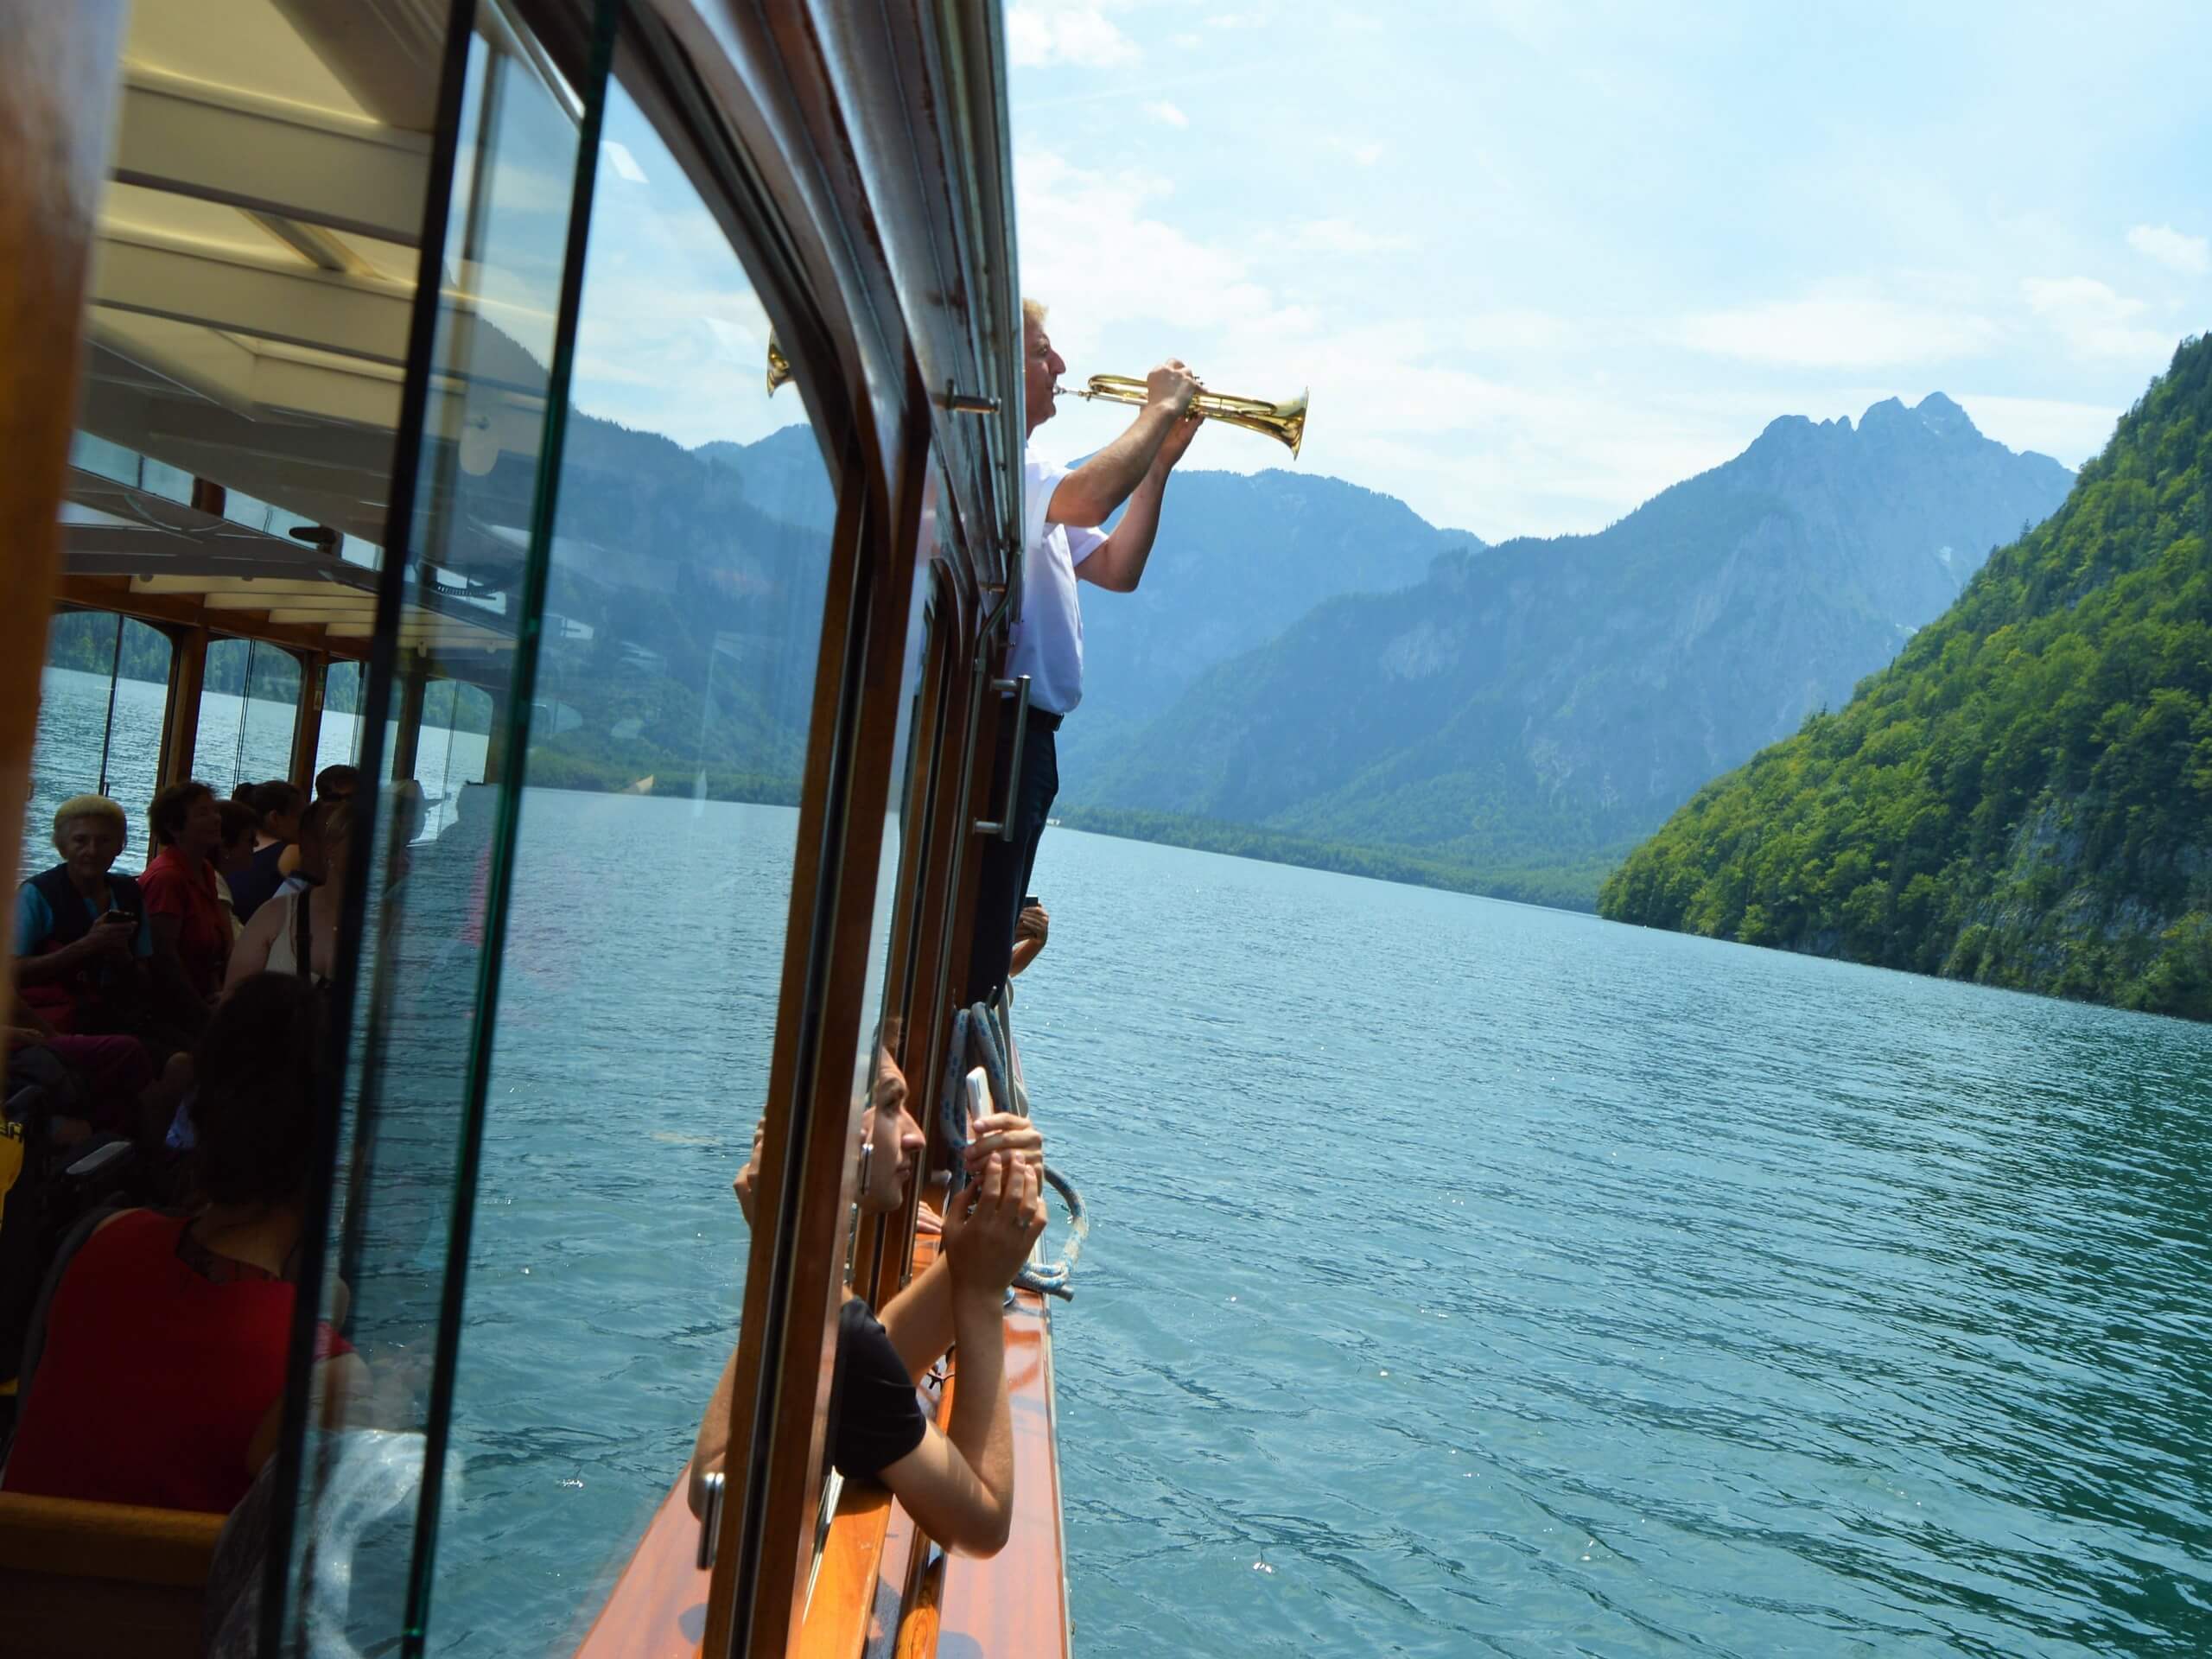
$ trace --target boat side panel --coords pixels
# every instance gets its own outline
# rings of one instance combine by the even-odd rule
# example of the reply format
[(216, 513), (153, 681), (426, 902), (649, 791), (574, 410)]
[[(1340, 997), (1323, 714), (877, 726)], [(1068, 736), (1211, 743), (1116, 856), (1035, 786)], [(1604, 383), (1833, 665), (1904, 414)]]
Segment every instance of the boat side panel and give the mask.
[(1070, 1652), (1052, 1375), (1050, 1313), (1042, 1297), (1022, 1291), (1007, 1319), (1006, 1371), (1015, 1452), (1015, 1510), (1007, 1548), (989, 1560), (956, 1556), (947, 1562), (938, 1608), (936, 1652), (981, 1659), (1050, 1659)]

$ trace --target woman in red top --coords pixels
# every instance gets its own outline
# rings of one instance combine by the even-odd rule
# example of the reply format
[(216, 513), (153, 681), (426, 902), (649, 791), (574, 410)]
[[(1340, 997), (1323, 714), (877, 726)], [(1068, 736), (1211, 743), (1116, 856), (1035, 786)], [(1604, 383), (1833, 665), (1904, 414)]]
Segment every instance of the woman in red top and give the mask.
[[(199, 1180), (206, 1202), (188, 1217), (133, 1209), (104, 1221), (68, 1263), (48, 1312), (43, 1350), (26, 1387), (17, 1434), (0, 1483), (8, 1491), (211, 1512), (234, 1508), (274, 1449), (280, 1421), (296, 1296), (294, 1277), (313, 1141), (312, 1091), (319, 999), (302, 979), (264, 975), (240, 984), (211, 1021), (196, 1055)], [(326, 1327), (320, 1331), (315, 1382), (327, 1424), (340, 1421), (346, 1402), (365, 1394), (365, 1368)]]
[(229, 919), (220, 901), (213, 861), (221, 847), (222, 825), (219, 805), (210, 787), (195, 780), (169, 785), (155, 797), (148, 815), (156, 855), (139, 880), (153, 928), (156, 954), (177, 962), (193, 994), (205, 1005), (212, 1005), (222, 990), (232, 940)]

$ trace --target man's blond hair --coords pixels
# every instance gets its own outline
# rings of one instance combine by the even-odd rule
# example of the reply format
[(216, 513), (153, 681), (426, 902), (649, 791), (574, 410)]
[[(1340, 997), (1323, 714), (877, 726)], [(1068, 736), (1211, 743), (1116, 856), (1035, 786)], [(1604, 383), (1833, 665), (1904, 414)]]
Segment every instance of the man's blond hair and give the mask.
[(1022, 311), (1025, 327), (1033, 327), (1041, 330), (1045, 323), (1048, 309), (1046, 304), (1026, 296), (1022, 301)]

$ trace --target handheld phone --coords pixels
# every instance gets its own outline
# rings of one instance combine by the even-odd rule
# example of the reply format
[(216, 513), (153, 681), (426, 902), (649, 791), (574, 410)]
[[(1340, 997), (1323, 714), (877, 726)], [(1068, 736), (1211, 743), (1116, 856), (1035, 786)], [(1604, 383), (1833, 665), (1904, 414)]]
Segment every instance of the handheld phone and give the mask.
[(1035, 894), (1025, 894), (1022, 899), (1021, 906), (1024, 910), (1039, 906), (1039, 901)]
[[(986, 1074), (980, 1066), (971, 1069), (963, 1078), (963, 1120), (960, 1124), (960, 1144), (963, 1149), (974, 1141), (975, 1124), (992, 1109), (991, 1096)], [(952, 1156), (948, 1174), (948, 1197), (960, 1193), (973, 1178), (962, 1157)]]
[(982, 1117), (991, 1114), (995, 1108), (987, 1076), (983, 1069), (979, 1066), (970, 1070), (964, 1079), (967, 1101), (967, 1118), (963, 1128), (963, 1140), (971, 1144), (975, 1138), (975, 1125)]

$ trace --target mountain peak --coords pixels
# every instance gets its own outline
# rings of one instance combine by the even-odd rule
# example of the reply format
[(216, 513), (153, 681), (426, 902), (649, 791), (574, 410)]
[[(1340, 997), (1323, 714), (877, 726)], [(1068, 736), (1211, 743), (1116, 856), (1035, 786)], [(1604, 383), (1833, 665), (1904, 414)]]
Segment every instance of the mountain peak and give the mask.
[(1980, 439), (1981, 435), (1963, 408), (1941, 391), (1929, 393), (1918, 404), (1909, 408), (1901, 398), (1892, 397), (1868, 407), (1859, 425), (1862, 434), (1896, 434), (1909, 437), (1923, 430), (1941, 440), (1958, 435)]
[(1965, 410), (1941, 391), (1931, 391), (1916, 406), (1914, 411), (1926, 426), (1942, 436), (1955, 431), (1981, 435)]

